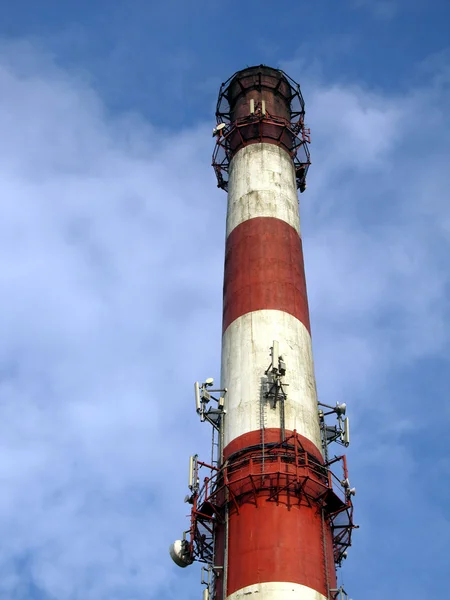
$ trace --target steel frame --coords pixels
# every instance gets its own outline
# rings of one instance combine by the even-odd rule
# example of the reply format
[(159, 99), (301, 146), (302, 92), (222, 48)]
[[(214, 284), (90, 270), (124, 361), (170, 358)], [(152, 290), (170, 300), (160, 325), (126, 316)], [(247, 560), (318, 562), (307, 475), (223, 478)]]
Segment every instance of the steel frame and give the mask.
[[(288, 151), (294, 163), (296, 178), (297, 188), (303, 190), (306, 185), (306, 176), (310, 163), (310, 155), (307, 143), (310, 143), (310, 130), (304, 127), (303, 122), (299, 125), (277, 117), (255, 113), (227, 125), (221, 131), (217, 138), (212, 160), (212, 165), (216, 174), (218, 187), (227, 191), (228, 185), (229, 166), (236, 149), (231, 147), (230, 138), (237, 133), (240, 139), (239, 148), (255, 143), (260, 143), (267, 138), (268, 125), (274, 127), (278, 133), (277, 137), (270, 136), (274, 141), (275, 145), (283, 147)], [(242, 132), (255, 124), (258, 126), (258, 134), (246, 140)], [(291, 142), (288, 146), (281, 140), (290, 138)], [(303, 157), (299, 157), (300, 149), (303, 153)]]
[[(198, 467), (208, 470), (208, 475), (204, 477), (203, 483), (192, 497), (190, 536), (190, 552), (194, 560), (212, 565), (214, 560), (214, 531), (217, 522), (223, 522), (225, 507), (239, 513), (239, 507), (244, 503), (252, 503), (257, 507), (259, 502), (266, 501), (289, 506), (304, 503), (324, 511), (325, 518), (329, 520), (333, 536), (334, 558), (336, 564), (340, 565), (346, 550), (351, 544), (351, 534), (355, 526), (353, 522), (353, 508), (351, 496), (342, 484), (348, 477), (345, 456), (336, 457), (327, 463), (322, 464), (302, 447), (298, 434), (295, 430), (285, 441), (274, 444), (266, 444), (264, 449), (260, 446), (249, 448), (230, 457), (220, 468), (198, 461)], [(342, 465), (343, 477), (341, 480), (330, 468), (338, 463)]]
[[(310, 130), (306, 128), (304, 123), (305, 111), (304, 101), (298, 84), (280, 69), (278, 82), (275, 88), (265, 85), (259, 72), (259, 83), (253, 84), (254, 88), (260, 90), (265, 87), (275, 94), (282, 94), (279, 90), (282, 83), (289, 85), (289, 96), (283, 94), (290, 106), (290, 121), (263, 110), (259, 103), (255, 108), (255, 112), (245, 117), (232, 121), (229, 100), (230, 84), (235, 81), (241, 86), (243, 94), (247, 91), (236, 73), (221, 85), (216, 108), (216, 115), (217, 125), (225, 125), (216, 136), (216, 145), (213, 153), (212, 164), (215, 171), (219, 187), (228, 190), (228, 176), (231, 159), (237, 150), (252, 143), (260, 143), (265, 139), (269, 138), (277, 145), (285, 148), (293, 160), (296, 176), (297, 188), (303, 191), (306, 187), (306, 176), (310, 163), (310, 156), (308, 146), (310, 142)], [(235, 141), (237, 135), (239, 141), (238, 145), (229, 143)], [(244, 135), (252, 130), (250, 136)], [(274, 135), (275, 130), (278, 134)]]
[[(290, 90), (290, 94), (287, 98), (291, 105), (291, 119), (304, 118), (305, 110), (305, 103), (298, 83), (293, 80), (290, 76), (281, 70), (277, 70), (280, 75), (277, 85), (273, 88), (264, 85), (260, 72), (258, 73), (259, 81), (255, 87), (260, 90), (265, 87), (271, 90), (274, 94), (278, 94), (282, 83), (284, 82), (288, 84)], [(238, 71), (226, 80), (221, 86), (216, 107), (216, 111), (217, 123), (231, 123), (231, 117), (230, 109), (228, 97), (229, 95), (230, 84), (235, 80), (238, 82), (244, 92), (246, 91), (238, 77), (237, 77), (242, 71)]]

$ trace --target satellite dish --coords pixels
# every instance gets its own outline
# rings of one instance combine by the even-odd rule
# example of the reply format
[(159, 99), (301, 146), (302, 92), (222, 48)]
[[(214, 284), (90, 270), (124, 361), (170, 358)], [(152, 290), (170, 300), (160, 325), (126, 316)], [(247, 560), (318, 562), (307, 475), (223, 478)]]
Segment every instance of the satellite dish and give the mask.
[(169, 552), (170, 556), (176, 565), (182, 568), (189, 566), (193, 562), (190, 554), (189, 549), (188, 543), (184, 540), (176, 540), (169, 548)]
[(205, 384), (207, 386), (212, 386), (214, 384), (214, 380), (211, 376), (211, 378), (206, 379)]
[(226, 126), (225, 123), (220, 123), (214, 128), (212, 133), (213, 137), (217, 136), (225, 127)]
[(340, 416), (345, 415), (346, 411), (346, 404), (344, 403), (340, 403), (342, 404), (337, 403), (335, 409), (334, 409), (336, 414)]

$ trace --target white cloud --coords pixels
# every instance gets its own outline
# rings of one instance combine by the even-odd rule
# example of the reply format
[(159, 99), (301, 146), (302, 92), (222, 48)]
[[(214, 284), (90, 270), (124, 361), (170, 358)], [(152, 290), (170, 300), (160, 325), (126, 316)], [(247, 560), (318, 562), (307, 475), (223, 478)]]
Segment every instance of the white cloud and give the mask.
[(350, 7), (357, 9), (365, 9), (370, 11), (375, 16), (382, 19), (391, 19), (396, 15), (400, 7), (399, 4), (399, 0), (350, 0)]
[[(56, 70), (46, 60), (32, 59), (24, 48), (4, 46), (0, 68), (0, 176), (2, 181), (0, 227), (1, 346), (0, 351), (0, 574), (0, 598), (29, 599), (29, 579), (43, 598), (101, 600), (152, 598), (184, 594), (186, 598), (199, 597), (198, 570), (178, 571), (169, 564), (166, 547), (188, 522), (183, 519), (187, 455), (208, 446), (209, 432), (198, 424), (192, 408), (192, 381), (203, 376), (218, 375), (225, 198), (216, 188), (210, 166), (210, 125), (174, 133), (161, 130), (134, 115), (112, 117), (81, 77)], [(444, 167), (450, 144), (445, 90), (438, 82), (401, 97), (312, 81), (307, 96), (313, 160), (308, 191), (301, 199), (319, 390), (324, 401), (347, 400), (354, 417), (355, 453), (350, 455), (354, 476), (361, 490), (356, 510), (367, 528), (349, 562), (350, 573), (365, 572), (361, 560), (380, 547), (381, 541), (370, 537), (389, 502), (385, 495), (378, 501), (371, 496), (379, 486), (376, 477), (399, 489), (393, 511), (398, 517), (406, 495), (419, 491), (414, 481), (418, 464), (404, 438), (417, 432), (418, 399), (396, 398), (397, 378), (413, 377), (420, 386), (421, 361), (442, 355), (448, 345), (447, 268), (449, 213), (446, 198), (450, 183)], [(382, 577), (365, 598), (373, 600), (385, 590)], [(421, 499), (416, 506), (426, 511), (429, 500)], [(373, 400), (379, 400), (380, 411), (372, 411)], [(295, 78), (295, 64), (288, 71)]]
[[(426, 472), (427, 487), (439, 486), (442, 478), (429, 466), (439, 459), (444, 446), (435, 444), (436, 428), (444, 434), (449, 422), (438, 380), (443, 374), (442, 361), (448, 361), (450, 276), (447, 263), (450, 241), (448, 230), (450, 211), (447, 200), (450, 180), (446, 166), (450, 143), (450, 124), (447, 113), (448, 93), (441, 66), (421, 86), (405, 95), (373, 93), (357, 86), (328, 85), (306, 78), (308, 108), (307, 121), (312, 131), (312, 160), (307, 194), (301, 197), (306, 264), (319, 392), (324, 402), (347, 401), (353, 420), (353, 446), (349, 451), (352, 482), (357, 485), (356, 514), (364, 528), (355, 534), (355, 551), (344, 568), (353, 581), (351, 593), (373, 600), (394, 590), (400, 599), (444, 590), (434, 563), (444, 566), (449, 561), (441, 558), (441, 550), (450, 529), (439, 514), (440, 501), (424, 491), (420, 476)], [(428, 546), (423, 575), (409, 587), (404, 581), (414, 580), (413, 553), (419, 529)], [(374, 561), (386, 575), (367, 584)], [(426, 525), (417, 524), (418, 514), (429, 514)], [(294, 63), (289, 72), (296, 78)]]
[[(195, 449), (184, 424), (194, 427), (190, 384), (210, 362), (203, 322), (215, 305), (218, 318), (208, 325), (212, 336), (210, 347), (217, 352), (220, 336), (220, 294), (224, 219), (216, 220), (219, 198), (209, 166), (209, 128), (162, 136), (134, 115), (113, 120), (83, 82), (54, 69), (14, 68), (13, 57), (0, 71), (3, 94), (0, 100), (2, 207), (0, 223), (0, 285), (1, 293), (0, 470), (4, 493), (0, 502), (0, 530), (3, 540), (0, 557), (5, 575), (0, 593), (9, 598), (28, 598), (29, 590), (16, 584), (17, 563), (29, 560), (29, 576), (40, 593), (59, 598), (134, 598), (159, 596), (171, 581), (167, 544), (185, 525), (178, 509), (183, 499), (187, 455)], [(194, 267), (197, 256), (204, 256), (198, 272)], [(181, 516), (173, 526), (173, 514)]]

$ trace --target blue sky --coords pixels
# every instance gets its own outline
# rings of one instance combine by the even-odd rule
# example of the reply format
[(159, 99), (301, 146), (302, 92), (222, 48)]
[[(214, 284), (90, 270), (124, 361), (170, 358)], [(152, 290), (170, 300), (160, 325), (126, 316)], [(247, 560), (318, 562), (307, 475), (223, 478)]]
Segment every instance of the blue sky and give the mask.
[(0, 1), (0, 296), (0, 600), (142, 600), (201, 597), (198, 567), (181, 570), (171, 564), (166, 547), (185, 528), (186, 458), (196, 451), (207, 453), (210, 432), (198, 423), (193, 409), (192, 382), (210, 376), (219, 377), (222, 287), (226, 197), (216, 186), (210, 163), (215, 102), (219, 85), (239, 68), (261, 62), (283, 68), (302, 85), (312, 137), (308, 191), (300, 197), (318, 390), (323, 403), (347, 402), (352, 420), (352, 442), (348, 455), (359, 528), (341, 576), (353, 600), (406, 599), (447, 596), (450, 484), (448, 378), (449, 357), (450, 135), (449, 4), (443, 0), (343, 0), (339, 3), (259, 2), (143, 2)]

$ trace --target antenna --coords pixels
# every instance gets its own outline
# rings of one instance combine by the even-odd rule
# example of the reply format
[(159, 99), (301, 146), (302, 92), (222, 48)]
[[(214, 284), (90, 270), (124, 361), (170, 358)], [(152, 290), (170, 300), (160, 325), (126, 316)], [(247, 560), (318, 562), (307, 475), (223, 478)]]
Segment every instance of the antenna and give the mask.
[(342, 440), (345, 446), (348, 446), (350, 443), (350, 434), (349, 417), (344, 418), (344, 428)]
[(250, 99), (250, 113), (253, 114), (254, 114), (255, 110), (255, 103), (254, 99)]
[(272, 352), (272, 371), (275, 372), (278, 370), (279, 356), (279, 342), (275, 340), (273, 341)]
[(201, 405), (200, 394), (199, 383), (197, 382), (195, 382), (194, 387), (195, 396), (196, 408), (196, 412), (199, 413), (201, 412)]
[(195, 456), (190, 456), (189, 461), (189, 469), (188, 486), (191, 491), (193, 491), (195, 487), (196, 469), (197, 455), (193, 455)]

